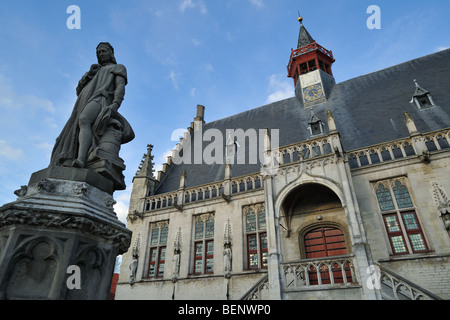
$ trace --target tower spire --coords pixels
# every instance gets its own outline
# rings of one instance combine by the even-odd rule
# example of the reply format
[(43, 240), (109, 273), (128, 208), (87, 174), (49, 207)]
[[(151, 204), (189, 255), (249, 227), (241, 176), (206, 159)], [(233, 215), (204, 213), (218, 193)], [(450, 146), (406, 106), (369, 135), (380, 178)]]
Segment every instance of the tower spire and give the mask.
[(153, 145), (148, 144), (150, 145), (147, 145), (147, 153), (143, 155), (143, 158), (139, 166), (136, 176), (141, 176), (149, 178), (154, 178), (154, 170), (153, 165), (154, 167), (154, 163), (153, 161), (154, 157), (151, 153), (153, 148)]
[(299, 15), (298, 20), (300, 24), (300, 28), (297, 46), (297, 49), (291, 49), (291, 56), (287, 67), (288, 77), (292, 78), (294, 82), (296, 96), (307, 106), (318, 104), (327, 100), (331, 86), (335, 83), (332, 72), (331, 67), (335, 60), (331, 50), (328, 50), (317, 43), (306, 29), (303, 23), (303, 17)]
[(298, 42), (297, 49), (301, 48), (315, 42), (311, 35), (309, 33), (306, 29), (303, 24), (303, 17), (299, 16), (301, 15), (299, 14), (298, 20), (300, 24), (300, 28)]

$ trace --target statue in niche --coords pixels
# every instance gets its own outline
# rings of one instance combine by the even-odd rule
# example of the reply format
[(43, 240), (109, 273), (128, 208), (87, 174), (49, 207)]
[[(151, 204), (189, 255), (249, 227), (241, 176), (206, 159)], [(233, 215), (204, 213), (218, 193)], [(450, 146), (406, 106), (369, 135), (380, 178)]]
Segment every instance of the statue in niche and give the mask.
[(132, 285), (135, 283), (136, 279), (137, 270), (138, 266), (138, 262), (140, 253), (140, 234), (139, 234), (135, 241), (135, 245), (133, 246), (132, 253), (132, 261), (130, 265), (129, 264), (130, 273), (129, 280), (129, 284)]
[(122, 172), (125, 168), (124, 162), (119, 156), (120, 146), (133, 140), (135, 136), (130, 124), (118, 111), (124, 99), (127, 82), (127, 71), (124, 65), (117, 64), (114, 54), (114, 49), (108, 42), (101, 42), (96, 49), (98, 64), (93, 64), (88, 72), (84, 74), (78, 84), (76, 91), (78, 97), (74, 106), (71, 116), (56, 141), (51, 158), (50, 165), (92, 169), (113, 181), (116, 190), (126, 189)]
[(174, 251), (174, 255), (172, 261), (173, 268), (172, 277), (172, 282), (174, 283), (178, 281), (180, 264), (180, 255), (181, 251), (176, 249)]
[(227, 279), (231, 278), (232, 266), (232, 256), (231, 243), (227, 243), (224, 247), (224, 274)]
[(223, 260), (224, 268), (224, 275), (226, 279), (230, 279), (232, 275), (232, 248), (231, 250), (232, 244), (232, 231), (231, 222), (229, 218), (226, 221), (224, 228), (224, 250), (223, 254), (224, 256)]

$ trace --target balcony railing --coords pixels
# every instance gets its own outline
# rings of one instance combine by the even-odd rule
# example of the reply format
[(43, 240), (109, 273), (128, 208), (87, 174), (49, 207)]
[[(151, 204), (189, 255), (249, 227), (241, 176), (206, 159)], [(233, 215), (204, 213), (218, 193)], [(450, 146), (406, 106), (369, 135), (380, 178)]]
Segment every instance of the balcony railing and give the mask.
[(283, 270), (286, 281), (286, 289), (292, 289), (313, 288), (324, 285), (348, 285), (356, 282), (354, 270), (353, 256), (336, 256), (317, 259), (308, 259), (295, 262), (283, 263)]

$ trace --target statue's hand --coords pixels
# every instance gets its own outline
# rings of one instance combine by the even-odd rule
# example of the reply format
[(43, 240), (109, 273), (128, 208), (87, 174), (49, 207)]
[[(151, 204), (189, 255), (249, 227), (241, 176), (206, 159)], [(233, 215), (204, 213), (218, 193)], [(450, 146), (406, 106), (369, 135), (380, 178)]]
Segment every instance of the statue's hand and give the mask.
[(101, 66), (98, 64), (95, 64), (91, 65), (91, 67), (89, 71), (89, 74), (93, 76), (94, 75), (95, 75)]

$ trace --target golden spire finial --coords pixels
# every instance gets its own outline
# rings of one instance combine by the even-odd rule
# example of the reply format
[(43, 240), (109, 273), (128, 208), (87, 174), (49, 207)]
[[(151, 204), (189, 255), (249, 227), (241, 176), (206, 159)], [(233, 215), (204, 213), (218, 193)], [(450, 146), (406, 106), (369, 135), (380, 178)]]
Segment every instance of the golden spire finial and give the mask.
[(298, 10), (298, 20), (301, 24), (302, 23), (303, 19), (300, 15), (300, 13)]

